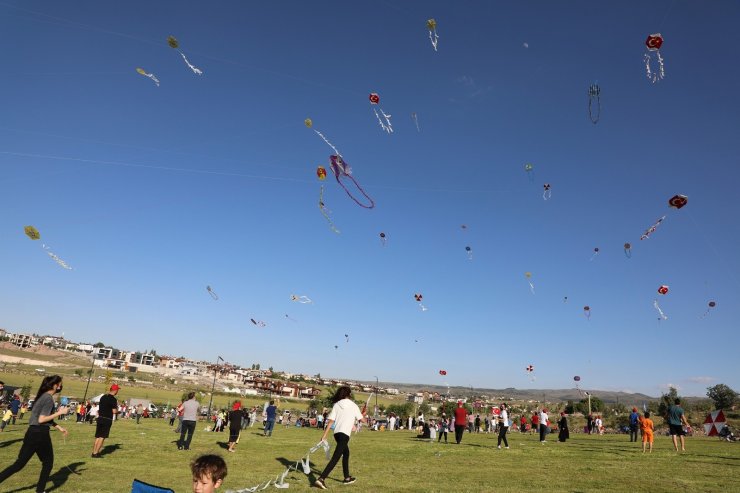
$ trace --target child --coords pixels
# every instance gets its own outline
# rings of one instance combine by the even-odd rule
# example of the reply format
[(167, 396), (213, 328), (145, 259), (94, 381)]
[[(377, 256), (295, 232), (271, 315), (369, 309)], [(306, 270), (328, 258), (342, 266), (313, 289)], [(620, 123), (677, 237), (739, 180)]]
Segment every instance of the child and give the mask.
[(642, 432), (642, 443), (643, 453), (645, 453), (646, 448), (646, 444), (649, 443), (649, 450), (652, 454), (653, 442), (653, 434), (654, 426), (653, 422), (650, 418), (650, 413), (646, 411), (644, 414), (644, 418), (639, 418), (640, 427)]
[(1, 421), (0, 424), (0, 432), (2, 432), (12, 417), (12, 412), (9, 406), (5, 411)]
[(194, 460), (191, 465), (191, 469), (193, 480), (193, 493), (214, 493), (216, 489), (220, 487), (227, 474), (227, 467), (225, 461), (219, 455), (202, 455)]

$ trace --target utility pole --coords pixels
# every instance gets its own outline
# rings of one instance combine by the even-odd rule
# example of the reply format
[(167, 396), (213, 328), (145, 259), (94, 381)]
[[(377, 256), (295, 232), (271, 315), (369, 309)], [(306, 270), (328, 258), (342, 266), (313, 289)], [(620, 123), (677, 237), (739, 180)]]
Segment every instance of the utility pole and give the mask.
[(378, 405), (378, 391), (379, 381), (377, 376), (375, 376), (376, 380), (375, 395), (375, 402), (374, 415), (374, 419), (377, 419)]
[(88, 390), (92, 374), (93, 374), (93, 369), (95, 358), (94, 350), (92, 356), (92, 361), (88, 376), (88, 380), (86, 386), (86, 387), (82, 401), (83, 405), (86, 401), (86, 397)]

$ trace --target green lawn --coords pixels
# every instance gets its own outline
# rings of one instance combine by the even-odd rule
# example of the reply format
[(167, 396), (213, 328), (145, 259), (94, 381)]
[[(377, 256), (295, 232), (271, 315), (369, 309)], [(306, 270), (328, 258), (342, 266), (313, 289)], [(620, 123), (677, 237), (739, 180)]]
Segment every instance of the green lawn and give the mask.
[[(653, 455), (643, 455), (636, 444), (629, 443), (627, 435), (586, 436), (579, 434), (565, 444), (558, 443), (553, 435), (543, 446), (534, 435), (510, 435), (511, 450), (497, 450), (494, 435), (465, 433), (462, 445), (418, 442), (412, 433), (403, 430), (394, 432), (363, 432), (352, 437), (351, 473), (359, 478), (353, 486), (340, 485), (341, 463), (326, 482), (330, 490), (365, 492), (445, 492), (520, 491), (577, 492), (610, 491), (619, 492), (740, 491), (740, 443), (721, 442), (715, 438), (688, 438), (686, 453), (674, 454), (669, 437), (657, 436)], [(224, 455), (230, 470), (221, 491), (254, 486), (282, 472), (285, 463), (297, 461), (320, 437), (319, 430), (278, 427), (271, 438), (264, 438), (258, 425), (243, 432), (236, 454), (225, 453), (226, 433), (207, 433), (200, 422), (190, 451), (178, 451), (174, 443), (176, 435), (164, 420), (144, 420), (137, 426), (132, 420), (117, 421), (106, 444), (108, 453), (98, 460), (90, 458), (94, 428), (66, 421), (70, 434), (65, 443), (59, 433), (52, 432), (55, 447), (54, 486), (49, 485), (48, 492), (128, 492), (133, 478), (170, 487), (179, 493), (190, 491), (189, 461), (198, 454), (215, 452)], [(2, 492), (32, 492), (40, 469), (40, 462), (34, 457), (25, 469), (0, 486)], [(9, 464), (17, 455), (26, 427), (25, 423), (7, 428), (0, 436), (0, 465)], [(309, 486), (326, 462), (322, 454), (316, 453), (311, 477), (294, 471), (289, 477), (290, 491), (317, 491)]]

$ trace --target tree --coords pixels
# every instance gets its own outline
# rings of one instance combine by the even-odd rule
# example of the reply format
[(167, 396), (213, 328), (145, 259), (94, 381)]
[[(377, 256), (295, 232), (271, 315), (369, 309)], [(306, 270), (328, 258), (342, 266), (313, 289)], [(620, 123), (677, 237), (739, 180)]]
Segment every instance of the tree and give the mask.
[(19, 394), (24, 401), (26, 401), (29, 399), (31, 392), (32, 381), (30, 379), (27, 383), (22, 386), (19, 392)]
[(105, 383), (107, 387), (110, 386), (113, 376), (112, 372), (111, 370), (107, 370), (106, 369), (104, 379), (105, 377)]
[(680, 399), (680, 398), (677, 392), (677, 389), (671, 386), (669, 389), (668, 393), (663, 393), (661, 396), (658, 407), (658, 415), (667, 418), (668, 410), (670, 406), (674, 405), (676, 399)]
[(424, 402), (425, 403), (420, 404), (418, 410), (421, 413), (428, 416), (431, 411), (431, 407), (428, 403)]
[(714, 403), (717, 410), (726, 409), (731, 409), (738, 399), (738, 393), (725, 384), (719, 384), (707, 388), (707, 395)]

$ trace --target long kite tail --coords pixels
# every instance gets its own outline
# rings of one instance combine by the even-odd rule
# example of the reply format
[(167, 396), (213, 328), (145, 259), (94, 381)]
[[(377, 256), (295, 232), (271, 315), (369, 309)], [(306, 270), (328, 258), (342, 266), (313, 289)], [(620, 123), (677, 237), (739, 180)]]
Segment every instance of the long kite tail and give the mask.
[(338, 176), (336, 176), (336, 180), (342, 187), (346, 192), (348, 196), (360, 206), (367, 209), (371, 209), (375, 207), (375, 204), (372, 198), (369, 196), (367, 194), (354, 178), (351, 174), (344, 173), (345, 176), (352, 180), (356, 187), (368, 201), (369, 201), (370, 205), (366, 205), (362, 203), (356, 198), (350, 192), (347, 187), (343, 184)]

